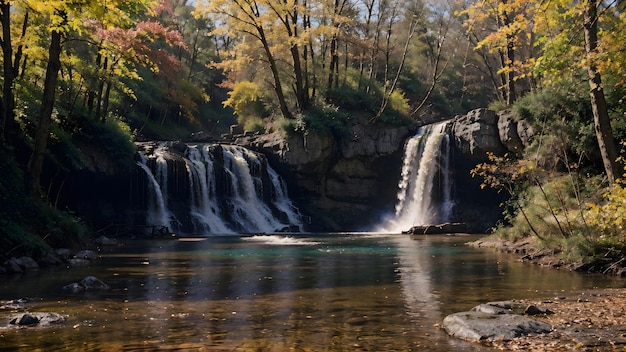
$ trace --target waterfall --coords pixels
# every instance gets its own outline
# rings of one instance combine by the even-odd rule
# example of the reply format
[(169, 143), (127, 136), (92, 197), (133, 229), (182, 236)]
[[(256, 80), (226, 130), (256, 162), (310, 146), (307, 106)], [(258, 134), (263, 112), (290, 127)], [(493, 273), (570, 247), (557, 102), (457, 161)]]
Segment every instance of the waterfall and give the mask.
[(264, 233), (287, 230), (292, 231), (301, 231), (302, 227), (298, 210), (289, 199), (284, 181), (271, 167), (263, 155), (239, 146), (212, 144), (183, 144), (161, 143), (155, 148), (151, 145), (140, 157), (138, 164), (147, 177), (148, 204), (146, 210), (146, 224), (152, 226), (169, 226), (170, 230), (185, 233), (201, 234)]
[(414, 226), (432, 225), (449, 221), (454, 207), (452, 178), (450, 164), (450, 151), (449, 120), (419, 128), (416, 135), (409, 140), (406, 145), (394, 216), (384, 222), (379, 231), (398, 233), (408, 230)]
[[(160, 156), (157, 156), (157, 170), (156, 175), (160, 177), (160, 183), (151, 170), (148, 165), (148, 158), (142, 154), (140, 154), (140, 160), (135, 163), (146, 173), (148, 180), (148, 186), (150, 191), (148, 195), (147, 214), (147, 223), (157, 226), (169, 226), (173, 216), (167, 209), (166, 198), (163, 189), (167, 187), (167, 164), (159, 161)], [(165, 173), (163, 170), (165, 167)]]

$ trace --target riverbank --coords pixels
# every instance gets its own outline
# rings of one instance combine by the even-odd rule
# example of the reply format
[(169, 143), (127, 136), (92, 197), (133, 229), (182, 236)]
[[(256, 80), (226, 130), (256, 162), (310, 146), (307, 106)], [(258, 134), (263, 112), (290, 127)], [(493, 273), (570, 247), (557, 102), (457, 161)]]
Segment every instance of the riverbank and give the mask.
[[(586, 351), (622, 351), (626, 349), (626, 288), (599, 289), (565, 292), (555, 297), (547, 297), (542, 300), (515, 300), (523, 306), (536, 305), (553, 313), (533, 316), (532, 318), (549, 324), (553, 327), (550, 333), (532, 336), (524, 336), (506, 341), (496, 341), (492, 343), (493, 347), (502, 350), (547, 351), (579, 350)], [(511, 241), (494, 236), (489, 236), (469, 243), (470, 246), (481, 248), (492, 248), (496, 250), (519, 255), (520, 260), (534, 264), (564, 270), (598, 272), (624, 277), (626, 272), (622, 265), (623, 261), (598, 263), (569, 263), (563, 259), (562, 254), (559, 250), (543, 248), (535, 237), (528, 237), (515, 241)]]
[(525, 306), (534, 305), (553, 312), (553, 314), (540, 315), (532, 316), (533, 319), (550, 324), (553, 330), (549, 333), (531, 336), (524, 336), (506, 341), (494, 341), (492, 346), (500, 350), (517, 351), (563, 351), (568, 350), (591, 351), (623, 351), (626, 347), (626, 288), (622, 289), (604, 289), (569, 292), (559, 296), (540, 300), (515, 300)]
[(529, 236), (512, 241), (495, 235), (491, 235), (469, 243), (470, 246), (478, 248), (491, 248), (500, 251), (519, 255), (520, 260), (534, 264), (544, 266), (582, 272), (591, 272), (622, 277), (626, 277), (626, 258), (618, 253), (607, 252), (604, 256), (587, 262), (570, 262), (564, 259), (563, 253), (560, 249), (547, 247), (541, 244), (539, 239), (534, 236)]

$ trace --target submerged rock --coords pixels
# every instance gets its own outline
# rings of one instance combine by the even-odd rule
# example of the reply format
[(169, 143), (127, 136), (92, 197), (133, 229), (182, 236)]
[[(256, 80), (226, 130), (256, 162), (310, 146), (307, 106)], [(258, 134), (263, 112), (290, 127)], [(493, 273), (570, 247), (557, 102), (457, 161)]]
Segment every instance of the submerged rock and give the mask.
[(103, 246), (114, 246), (118, 245), (118, 241), (105, 236), (101, 236), (95, 239), (96, 244)]
[(84, 259), (92, 261), (97, 259), (98, 258), (98, 254), (95, 251), (91, 250), (82, 250), (78, 252), (77, 252), (74, 257), (78, 259)]
[(110, 288), (107, 284), (102, 281), (94, 276), (88, 276), (79, 282), (71, 283), (63, 287), (63, 290), (73, 292), (71, 293), (76, 293), (85, 291), (106, 290)]
[(0, 301), (0, 310), (21, 310), (25, 309), (27, 301), (24, 299), (15, 299), (11, 300), (5, 301)]

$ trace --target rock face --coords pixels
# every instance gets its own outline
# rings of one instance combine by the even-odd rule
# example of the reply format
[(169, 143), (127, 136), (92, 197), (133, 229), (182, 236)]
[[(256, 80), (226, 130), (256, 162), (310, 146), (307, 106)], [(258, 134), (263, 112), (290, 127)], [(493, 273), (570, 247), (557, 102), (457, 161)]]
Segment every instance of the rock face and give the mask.
[(324, 133), (310, 131), (304, 134), (293, 134), (286, 137), (279, 133), (241, 138), (235, 142), (265, 153), (276, 164), (275, 168), (282, 170), (290, 185), (290, 195), (298, 204), (305, 214), (310, 214), (316, 218), (313, 230), (354, 230), (365, 229), (381, 216), (381, 209), (393, 209), (396, 199), (397, 187), (402, 163), (403, 147), (406, 139), (414, 133), (416, 128), (404, 126), (400, 127), (369, 123), (365, 120), (354, 120), (345, 135), (339, 138), (328, 132)]
[(493, 111), (486, 109), (478, 109), (470, 112), (465, 116), (456, 116), (454, 126), (454, 138), (457, 148), (465, 155), (469, 155), (476, 158), (483, 158), (487, 152), (492, 152), (498, 154), (503, 154), (506, 149), (501, 141), (498, 126), (498, 115)]
[[(415, 133), (417, 126), (399, 127), (370, 124), (365, 120), (354, 120), (346, 136), (339, 138), (329, 133), (308, 132), (304, 134), (295, 133), (286, 137), (279, 133), (237, 138), (236, 143), (263, 152), (273, 164), (290, 183), (290, 195), (305, 213), (315, 218), (314, 223), (324, 222), (325, 226), (317, 230), (362, 230), (377, 222), (383, 210), (393, 212), (396, 200), (405, 141)], [(515, 121), (510, 110), (497, 113), (487, 109), (476, 109), (465, 115), (455, 117), (452, 129), (452, 138), (454, 142), (454, 155), (456, 194), (459, 204), (468, 204), (454, 221), (466, 222), (468, 232), (483, 232), (493, 226), (501, 217), (500, 205), (504, 200), (503, 195), (491, 190), (482, 190), (480, 186), (481, 180), (471, 178), (470, 171), (478, 164), (488, 160), (487, 153), (502, 155), (508, 152), (517, 154), (530, 144), (534, 132), (528, 123)]]

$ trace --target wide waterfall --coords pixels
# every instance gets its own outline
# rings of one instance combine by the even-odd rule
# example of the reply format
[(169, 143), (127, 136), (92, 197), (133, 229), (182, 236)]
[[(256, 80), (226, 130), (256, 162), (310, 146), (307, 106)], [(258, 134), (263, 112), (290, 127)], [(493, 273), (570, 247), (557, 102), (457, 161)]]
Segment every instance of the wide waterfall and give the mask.
[(297, 209), (289, 198), (284, 180), (271, 167), (263, 155), (239, 146), (212, 144), (189, 144), (165, 142), (156, 144), (144, 144), (137, 163), (145, 175), (147, 185), (145, 189), (146, 226), (164, 228), (176, 232), (199, 234), (265, 233), (281, 231), (302, 231), (301, 217)]
[(394, 216), (384, 221), (383, 225), (379, 227), (378, 231), (397, 233), (408, 230), (415, 226), (435, 225), (449, 221), (454, 207), (453, 181), (450, 162), (451, 156), (451, 144), (449, 131), (450, 121), (444, 121), (419, 128), (416, 135), (409, 140), (406, 145)]

